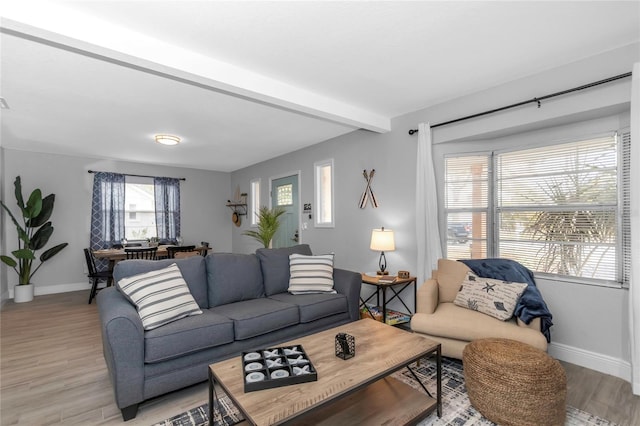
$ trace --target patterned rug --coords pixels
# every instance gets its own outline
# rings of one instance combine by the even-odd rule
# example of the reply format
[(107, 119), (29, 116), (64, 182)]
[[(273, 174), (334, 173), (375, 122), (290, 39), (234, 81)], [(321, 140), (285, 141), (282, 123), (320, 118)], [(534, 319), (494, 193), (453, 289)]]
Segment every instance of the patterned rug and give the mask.
[[(442, 386), (443, 398), (442, 417), (438, 418), (435, 412), (419, 423), (419, 426), (442, 426), (447, 425), (464, 426), (479, 425), (496, 426), (493, 422), (486, 419), (470, 405), (465, 386), (462, 365), (459, 360), (443, 358), (442, 367)], [(207, 417), (207, 403), (152, 426), (205, 426), (209, 425)], [(596, 416), (573, 407), (568, 406), (565, 426), (615, 426), (615, 424)], [(220, 413), (217, 413), (212, 426), (232, 426), (243, 419), (227, 395), (218, 395), (220, 404)], [(412, 366), (414, 371), (432, 394), (435, 395), (436, 372), (435, 361), (423, 361), (420, 366)], [(408, 370), (404, 369), (393, 374), (393, 377), (406, 383), (422, 392), (424, 392)]]

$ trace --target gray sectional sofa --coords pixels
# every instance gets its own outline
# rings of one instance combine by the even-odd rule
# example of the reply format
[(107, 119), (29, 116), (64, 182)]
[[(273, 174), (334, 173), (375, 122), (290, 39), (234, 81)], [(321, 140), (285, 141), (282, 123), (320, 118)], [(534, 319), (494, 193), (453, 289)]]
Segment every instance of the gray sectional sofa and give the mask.
[(308, 244), (283, 249), (258, 249), (255, 254), (212, 253), (205, 258), (201, 256), (157, 261), (131, 260), (119, 262), (114, 269), (114, 282), (123, 278), (177, 264), (193, 296), (203, 314), (186, 317), (146, 332), (135, 307), (116, 287), (109, 287), (99, 293), (97, 299), (102, 331), (103, 350), (113, 386), (117, 404), (125, 421), (135, 417), (139, 403), (156, 396), (207, 380), (207, 365), (237, 355), (241, 352), (268, 346), (357, 320), (359, 316), (360, 274), (334, 268), (334, 287), (337, 293), (293, 295), (287, 292), (289, 277), (289, 253), (312, 255)]

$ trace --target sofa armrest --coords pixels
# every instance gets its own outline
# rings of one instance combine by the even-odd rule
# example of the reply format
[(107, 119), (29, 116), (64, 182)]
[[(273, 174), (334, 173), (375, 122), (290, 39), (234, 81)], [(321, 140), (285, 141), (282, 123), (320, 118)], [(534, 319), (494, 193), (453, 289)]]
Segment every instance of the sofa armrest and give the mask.
[(334, 288), (338, 293), (343, 294), (347, 297), (349, 317), (354, 322), (360, 318), (359, 310), (360, 300), (360, 294), (362, 282), (362, 274), (342, 269), (334, 268), (333, 276), (334, 282)]
[(125, 408), (143, 401), (144, 397), (144, 331), (142, 323), (134, 305), (129, 302), (115, 287), (109, 287), (98, 292), (97, 302), (100, 318), (104, 355), (112, 381), (116, 401), (119, 408)]
[(539, 317), (535, 317), (537, 318), (532, 319), (530, 323), (528, 325), (519, 318), (516, 318), (518, 326), (526, 328), (530, 328), (537, 331), (541, 332), (541, 320)]
[(433, 314), (435, 311), (438, 304), (439, 297), (438, 282), (434, 279), (428, 279), (418, 288), (417, 293), (416, 308), (419, 313)]

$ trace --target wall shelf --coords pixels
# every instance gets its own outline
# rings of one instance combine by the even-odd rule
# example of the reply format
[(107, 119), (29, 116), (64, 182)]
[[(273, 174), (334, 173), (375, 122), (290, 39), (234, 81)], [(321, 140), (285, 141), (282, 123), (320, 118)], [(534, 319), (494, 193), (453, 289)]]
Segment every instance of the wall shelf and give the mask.
[(228, 201), (226, 205), (228, 207), (235, 213), (239, 215), (247, 215), (247, 204), (242, 202), (238, 202)]

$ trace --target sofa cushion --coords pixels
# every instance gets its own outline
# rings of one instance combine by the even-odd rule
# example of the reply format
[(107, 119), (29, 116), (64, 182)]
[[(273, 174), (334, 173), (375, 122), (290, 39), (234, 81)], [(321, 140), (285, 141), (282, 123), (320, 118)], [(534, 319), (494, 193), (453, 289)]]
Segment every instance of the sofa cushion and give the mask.
[(411, 327), (413, 331), (433, 336), (468, 341), (484, 338), (508, 338), (520, 341), (525, 341), (529, 339), (533, 341), (541, 340), (546, 342), (544, 336), (538, 331), (518, 326), (514, 318), (507, 321), (500, 321), (482, 313), (457, 306), (453, 303), (448, 302), (439, 304), (435, 312), (431, 314), (417, 313), (411, 318)]
[(297, 306), (275, 300), (268, 298), (259, 298), (218, 306), (212, 309), (214, 312), (229, 318), (234, 321), (234, 330), (235, 340), (242, 340), (268, 333), (277, 330), (294, 325), (299, 324), (299, 314)]
[(204, 310), (202, 315), (191, 316), (155, 329), (145, 333), (145, 363), (155, 363), (178, 357), (201, 350), (230, 343), (234, 341), (233, 321), (208, 310)]
[(114, 269), (114, 278), (115, 282), (122, 278), (164, 268), (174, 263), (178, 265), (181, 273), (189, 288), (190, 292), (200, 308), (208, 308), (207, 281), (205, 259), (201, 256), (187, 259), (172, 259), (152, 261), (153, 260), (131, 260), (121, 261), (117, 263)]
[(461, 284), (470, 270), (464, 263), (458, 261), (446, 259), (438, 259), (438, 265), (437, 276), (439, 295), (439, 302), (453, 302), (460, 288)]
[(333, 278), (333, 267), (334, 255), (332, 254), (311, 256), (296, 254), (289, 255), (290, 274), (288, 291), (292, 294), (319, 293), (335, 293)]
[(463, 282), (454, 302), (457, 306), (478, 311), (503, 321), (512, 318), (517, 302), (527, 287), (527, 283), (512, 283), (500, 280), (478, 277), (473, 272), (469, 272)]
[(292, 305), (296, 305), (299, 309), (300, 323), (306, 323), (314, 321), (318, 319), (334, 315), (348, 312), (348, 308), (346, 296), (341, 294), (323, 293), (319, 293), (295, 295), (288, 293), (281, 293), (268, 297)]
[(255, 254), (213, 253), (206, 256), (209, 306), (213, 307), (236, 302), (264, 297), (264, 288), (260, 264)]
[(145, 330), (150, 330), (188, 316), (201, 314), (202, 312), (190, 293), (187, 285), (183, 278), (177, 265), (173, 264), (168, 267), (120, 279), (117, 284), (117, 288), (135, 305)]
[(256, 254), (260, 262), (264, 281), (265, 293), (268, 296), (275, 294), (286, 292), (289, 284), (290, 271), (289, 266), (289, 255), (294, 254), (311, 255), (312, 253), (308, 244), (302, 244), (284, 248), (271, 249), (261, 248), (256, 250)]

